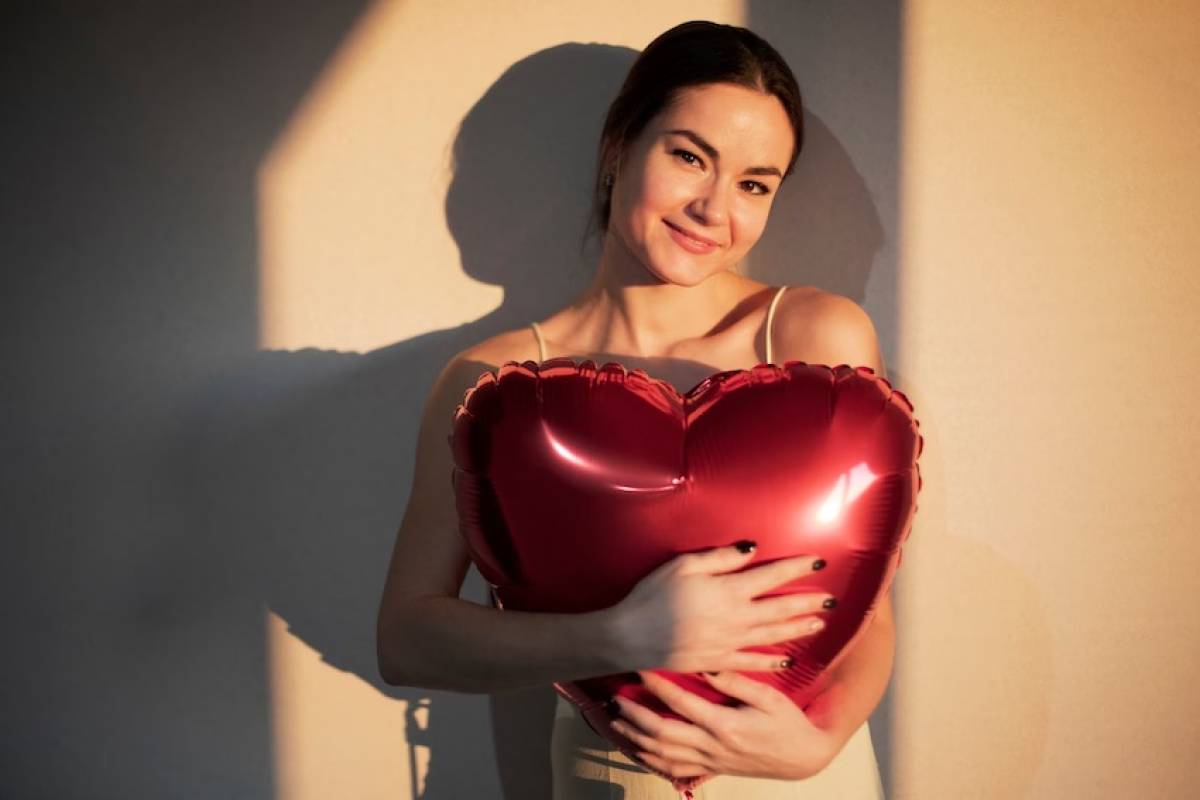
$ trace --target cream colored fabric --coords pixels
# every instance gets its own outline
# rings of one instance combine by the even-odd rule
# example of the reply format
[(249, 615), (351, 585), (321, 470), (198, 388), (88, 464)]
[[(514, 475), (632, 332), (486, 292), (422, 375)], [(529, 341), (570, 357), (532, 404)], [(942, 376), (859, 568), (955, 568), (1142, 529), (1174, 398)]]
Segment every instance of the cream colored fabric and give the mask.
[(766, 364), (773, 364), (773, 339), (772, 335), (773, 319), (777, 304), (788, 286), (781, 286), (774, 296), (768, 310), (765, 326), (766, 330), (765, 336)]
[[(785, 286), (780, 286), (769, 305), (765, 327), (766, 331), (765, 340), (766, 358), (764, 363), (773, 364), (773, 352), (772, 333), (773, 319), (776, 307), (784, 292), (789, 287)], [(544, 338), (539, 323), (535, 322), (530, 323), (538, 345), (539, 353), (539, 363), (547, 360), (547, 352)]]
[(543, 362), (547, 360), (547, 356), (545, 342), (539, 325), (536, 321), (529, 323), (535, 335), (539, 350), (539, 363)]
[[(593, 731), (574, 705), (560, 696), (557, 703), (552, 739), (553, 800), (680, 800), (680, 796), (668, 781), (642, 768)], [(883, 800), (884, 795), (868, 723), (864, 723), (826, 769), (811, 778), (800, 781), (785, 781), (724, 775), (714, 776), (693, 792), (695, 800)]]

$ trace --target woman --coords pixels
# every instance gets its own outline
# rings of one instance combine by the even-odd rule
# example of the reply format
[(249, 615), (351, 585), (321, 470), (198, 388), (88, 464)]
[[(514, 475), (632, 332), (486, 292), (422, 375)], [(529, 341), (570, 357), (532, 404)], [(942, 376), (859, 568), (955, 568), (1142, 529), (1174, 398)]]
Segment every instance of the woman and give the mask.
[(745, 28), (691, 21), (671, 29), (652, 42), (635, 62), (603, 125), (596, 176), (596, 218), (604, 239), (594, 281), (571, 305), (529, 327), (500, 334), (458, 353), (443, 369), (425, 405), (412, 496), (398, 534), (377, 622), (380, 673), (388, 683), (484, 693), (654, 667), (711, 674), (712, 685), (746, 704), (736, 710), (712, 704), (646, 671), (644, 685), (693, 724), (668, 719), (621, 697), (617, 728), (641, 747), (642, 767), (591, 731), (572, 705), (560, 699), (555, 723), (553, 760), (555, 797), (675, 798), (669, 779), (720, 775), (697, 788), (696, 798), (882, 798), (867, 721), (890, 677), (894, 644), (890, 598), (884, 595), (873, 620), (806, 713), (775, 689), (736, 673), (787, 668), (767, 654), (742, 650), (812, 634), (812, 623), (830, 613), (827, 596), (811, 592), (756, 602), (754, 597), (821, 566), (816, 555), (801, 556), (746, 570), (754, 545), (742, 543), (673, 559), (642, 580), (617, 606), (586, 614), (538, 614), (492, 609), (457, 599), (470, 561), (457, 531), (447, 436), (454, 409), (482, 371), (507, 362), (565, 357), (620, 362), (687, 390), (715, 372), (797, 359), (810, 363), (866, 365), (885, 375), (871, 321), (856, 303), (811, 287), (769, 287), (739, 274), (737, 265), (760, 238), (781, 182), (791, 173), (803, 143), (802, 106), (796, 81), (778, 52)]

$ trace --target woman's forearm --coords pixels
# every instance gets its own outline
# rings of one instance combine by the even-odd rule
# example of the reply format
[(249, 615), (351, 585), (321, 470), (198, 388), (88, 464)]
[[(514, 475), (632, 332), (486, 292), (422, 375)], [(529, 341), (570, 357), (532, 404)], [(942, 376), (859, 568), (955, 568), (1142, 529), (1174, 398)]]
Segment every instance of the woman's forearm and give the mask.
[(619, 672), (624, 669), (613, 609), (577, 614), (538, 613), (496, 609), (458, 598), (433, 597), (415, 601), (380, 625), (376, 640), (381, 677), (389, 684), (478, 693), (515, 689)]
[(813, 700), (806, 712), (816, 725), (830, 732), (837, 740), (839, 750), (873, 713), (885, 693), (892, 673), (895, 649), (895, 626), (890, 614), (890, 601), (889, 613), (875, 618), (847, 658), (835, 669), (825, 690)]

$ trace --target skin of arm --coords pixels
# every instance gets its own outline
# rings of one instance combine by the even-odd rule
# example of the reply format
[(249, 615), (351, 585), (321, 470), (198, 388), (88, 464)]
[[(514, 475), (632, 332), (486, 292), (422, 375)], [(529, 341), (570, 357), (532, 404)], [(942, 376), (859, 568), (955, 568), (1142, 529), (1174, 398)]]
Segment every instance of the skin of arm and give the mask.
[[(829, 734), (833, 745), (830, 761), (876, 709), (886, 690), (893, 670), (896, 636), (890, 585), (879, 600), (873, 617), (852, 648), (830, 673), (826, 687), (808, 706), (806, 713), (813, 722)], [(806, 352), (828, 353), (830, 358), (825, 363), (870, 366), (879, 377), (887, 377), (874, 326), (868, 314), (854, 301), (836, 294), (823, 294), (806, 313), (794, 315), (788, 320), (800, 323), (781, 326), (784, 353), (803, 345)]]
[(829, 734), (832, 741), (832, 759), (871, 715), (884, 695), (891, 676), (894, 661), (895, 631), (891, 615), (890, 589), (880, 600), (874, 617), (846, 657), (832, 670), (827, 687), (812, 702), (805, 711), (811, 721)]
[(381, 678), (388, 684), (480, 693), (535, 686), (620, 671), (626, 666), (627, 656), (620, 651), (615, 621), (609, 609), (585, 614), (561, 614), (502, 611), (458, 598), (471, 561), (460, 536), (451, 479), (453, 460), (447, 441), (455, 408), (483, 370), (494, 369), (490, 361), (467, 352), (452, 359), (441, 371), (424, 404), (411, 495), (392, 553), (378, 613), (376, 633), (377, 665)]
[[(871, 619), (844, 657), (827, 675), (822, 690), (802, 713), (782, 692), (734, 673), (719, 673), (717, 688), (744, 701), (746, 706), (734, 710), (713, 704), (649, 674), (644, 675), (645, 686), (692, 724), (668, 721), (646, 708), (619, 697), (622, 731), (642, 748), (639, 755), (649, 767), (672, 779), (722, 773), (781, 779), (804, 779), (826, 768), (876, 708), (890, 680), (894, 658), (895, 632), (889, 586), (883, 593)], [(782, 346), (777, 365), (795, 359), (814, 364), (868, 366), (883, 378), (886, 374), (872, 323), (864, 310), (847, 298), (827, 293), (797, 294), (791, 305), (782, 305), (777, 337)]]

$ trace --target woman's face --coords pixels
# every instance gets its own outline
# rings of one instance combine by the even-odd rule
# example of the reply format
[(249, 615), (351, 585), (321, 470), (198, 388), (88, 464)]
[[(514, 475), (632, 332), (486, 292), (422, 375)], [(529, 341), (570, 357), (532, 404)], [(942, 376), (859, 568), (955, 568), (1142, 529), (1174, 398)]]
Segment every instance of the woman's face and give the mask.
[(665, 282), (691, 286), (737, 264), (761, 236), (795, 140), (783, 104), (774, 96), (733, 84), (717, 83), (683, 89), (673, 105), (653, 118), (624, 155), (613, 189), (609, 229), (650, 272)]

